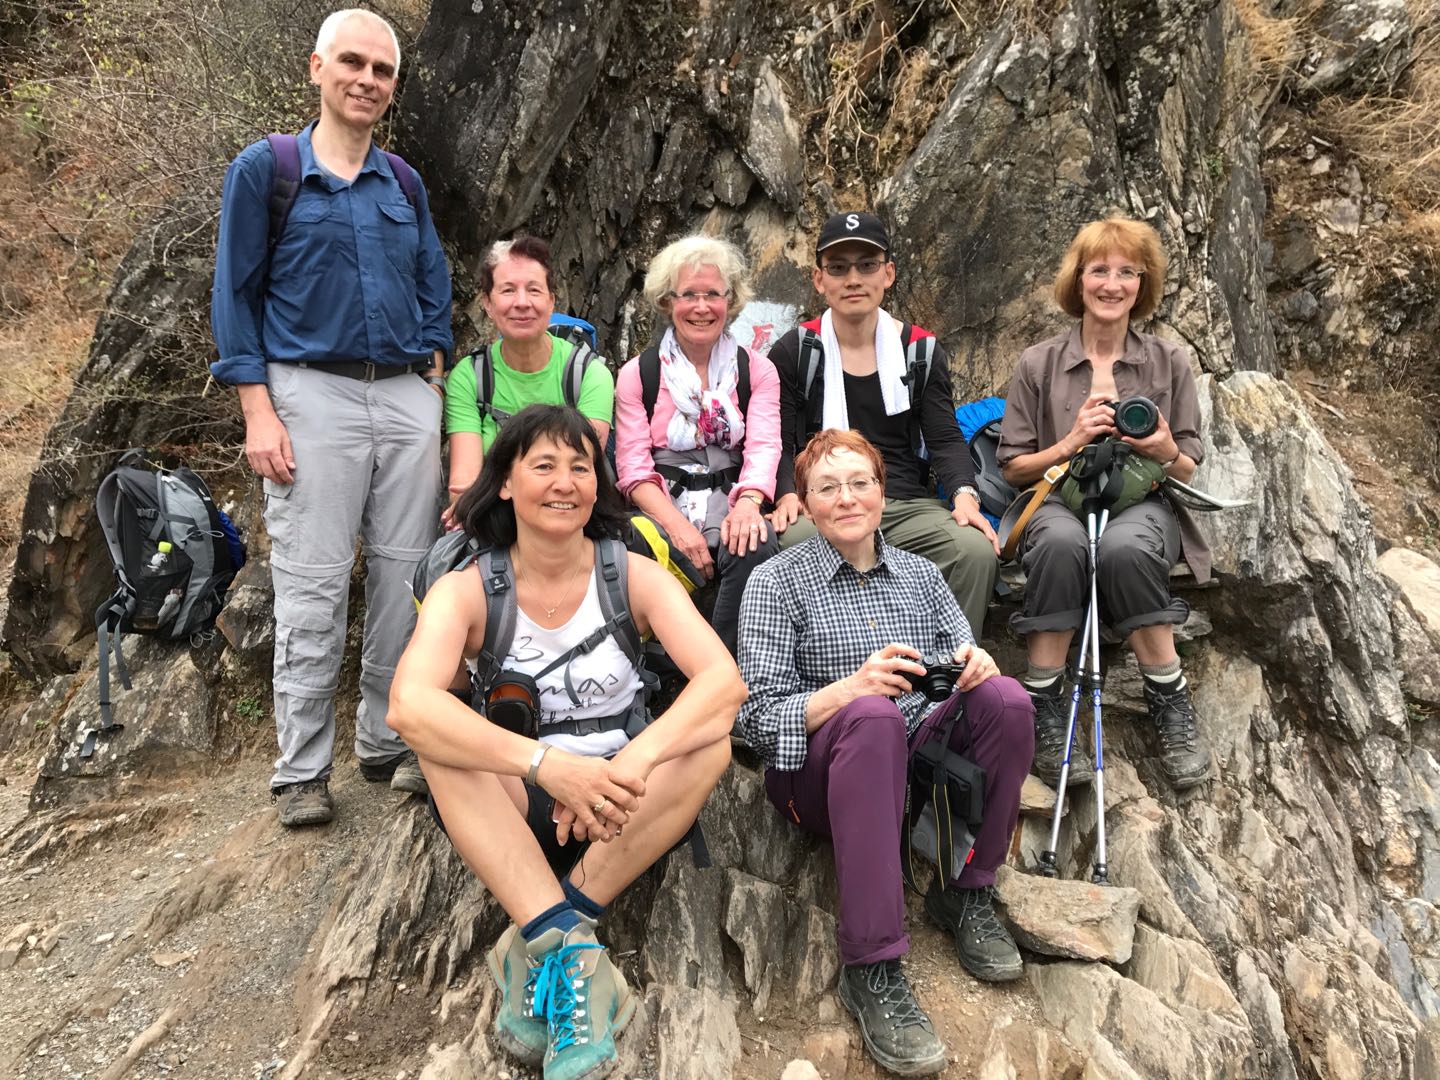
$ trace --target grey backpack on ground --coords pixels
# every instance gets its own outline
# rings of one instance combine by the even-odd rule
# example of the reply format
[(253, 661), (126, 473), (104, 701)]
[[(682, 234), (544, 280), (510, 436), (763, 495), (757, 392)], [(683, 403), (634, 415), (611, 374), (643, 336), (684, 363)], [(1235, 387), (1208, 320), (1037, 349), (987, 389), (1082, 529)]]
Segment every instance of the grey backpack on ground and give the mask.
[(113, 649), (117, 671), (126, 690), (132, 687), (121, 647), (121, 635), (136, 632), (167, 640), (196, 642), (212, 630), (229, 586), (245, 560), (245, 549), (231, 520), (215, 504), (205, 481), (184, 465), (171, 469), (152, 465), (142, 450), (129, 450), (102, 482), (96, 496), (97, 517), (118, 579), (118, 588), (95, 612), (99, 654), (99, 701), (101, 726), (86, 733), (80, 757), (92, 755), (99, 737), (124, 727), (114, 721), (109, 694), (109, 656)]

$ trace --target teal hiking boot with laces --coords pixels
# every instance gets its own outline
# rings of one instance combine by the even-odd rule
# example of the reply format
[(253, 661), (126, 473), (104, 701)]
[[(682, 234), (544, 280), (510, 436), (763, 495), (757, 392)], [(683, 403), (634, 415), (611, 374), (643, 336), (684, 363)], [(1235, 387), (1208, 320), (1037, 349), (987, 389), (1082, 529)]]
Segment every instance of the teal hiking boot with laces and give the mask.
[(535, 989), (535, 1012), (547, 1019), (549, 1042), (543, 1061), (543, 1080), (598, 1080), (611, 1070), (617, 1057), (616, 1037), (633, 1016), (636, 1003), (621, 972), (613, 965), (606, 950), (596, 940), (592, 924), (584, 921), (565, 935), (562, 942), (540, 956), (536, 948), (552, 931), (529, 944), (530, 955), (541, 962)]
[[(496, 1040), (501, 1047), (526, 1065), (540, 1066), (548, 1044), (548, 1029), (543, 1015), (536, 1017), (534, 1009), (534, 992), (539, 966), (531, 962), (526, 943), (520, 934), (518, 926), (512, 923), (487, 955), (487, 964), (500, 990), (501, 996), (493, 1026)], [(558, 939), (560, 931), (552, 931)]]
[(526, 944), (515, 925), (510, 927), (488, 954), (487, 963), (501, 990), (501, 1001), (493, 1026), (498, 1043), (521, 1062), (532, 1066), (543, 1063), (544, 1080), (598, 1080), (609, 1072), (617, 1058), (616, 1037), (633, 1016), (636, 1004), (625, 980), (595, 937), (593, 924), (585, 920), (567, 933), (553, 928)]

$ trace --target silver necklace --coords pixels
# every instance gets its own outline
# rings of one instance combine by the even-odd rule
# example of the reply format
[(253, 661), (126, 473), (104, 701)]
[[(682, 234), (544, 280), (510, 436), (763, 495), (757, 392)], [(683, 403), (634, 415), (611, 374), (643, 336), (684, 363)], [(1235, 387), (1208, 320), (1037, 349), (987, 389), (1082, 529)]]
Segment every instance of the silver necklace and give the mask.
[[(583, 566), (583, 561), (577, 565), (568, 583), (565, 590), (560, 599), (553, 607), (546, 607), (542, 598), (539, 605), (545, 610), (545, 616), (547, 620), (553, 619), (555, 613), (565, 602)], [(528, 579), (525, 573), (523, 564), (518, 564), (519, 578), (529, 587)]]

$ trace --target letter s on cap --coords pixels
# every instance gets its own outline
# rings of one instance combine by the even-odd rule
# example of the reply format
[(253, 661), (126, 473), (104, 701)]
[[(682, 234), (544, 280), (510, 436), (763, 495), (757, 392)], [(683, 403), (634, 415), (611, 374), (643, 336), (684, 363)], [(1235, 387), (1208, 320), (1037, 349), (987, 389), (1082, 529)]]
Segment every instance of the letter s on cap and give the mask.
[(858, 228), (860, 224), (858, 214), (852, 213), (846, 216), (846, 229), (852, 231)]

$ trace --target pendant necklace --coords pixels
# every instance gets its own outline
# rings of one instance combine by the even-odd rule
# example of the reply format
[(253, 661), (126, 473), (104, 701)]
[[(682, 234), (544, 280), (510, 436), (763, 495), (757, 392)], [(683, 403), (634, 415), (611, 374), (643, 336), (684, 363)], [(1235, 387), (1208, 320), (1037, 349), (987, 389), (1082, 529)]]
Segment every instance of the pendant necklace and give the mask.
[[(545, 611), (545, 616), (547, 620), (553, 619), (555, 613), (565, 602), (583, 566), (583, 561), (577, 565), (560, 599), (553, 607), (547, 607), (540, 598), (540, 605)], [(522, 563), (518, 567), (520, 579), (528, 585), (528, 580)]]

